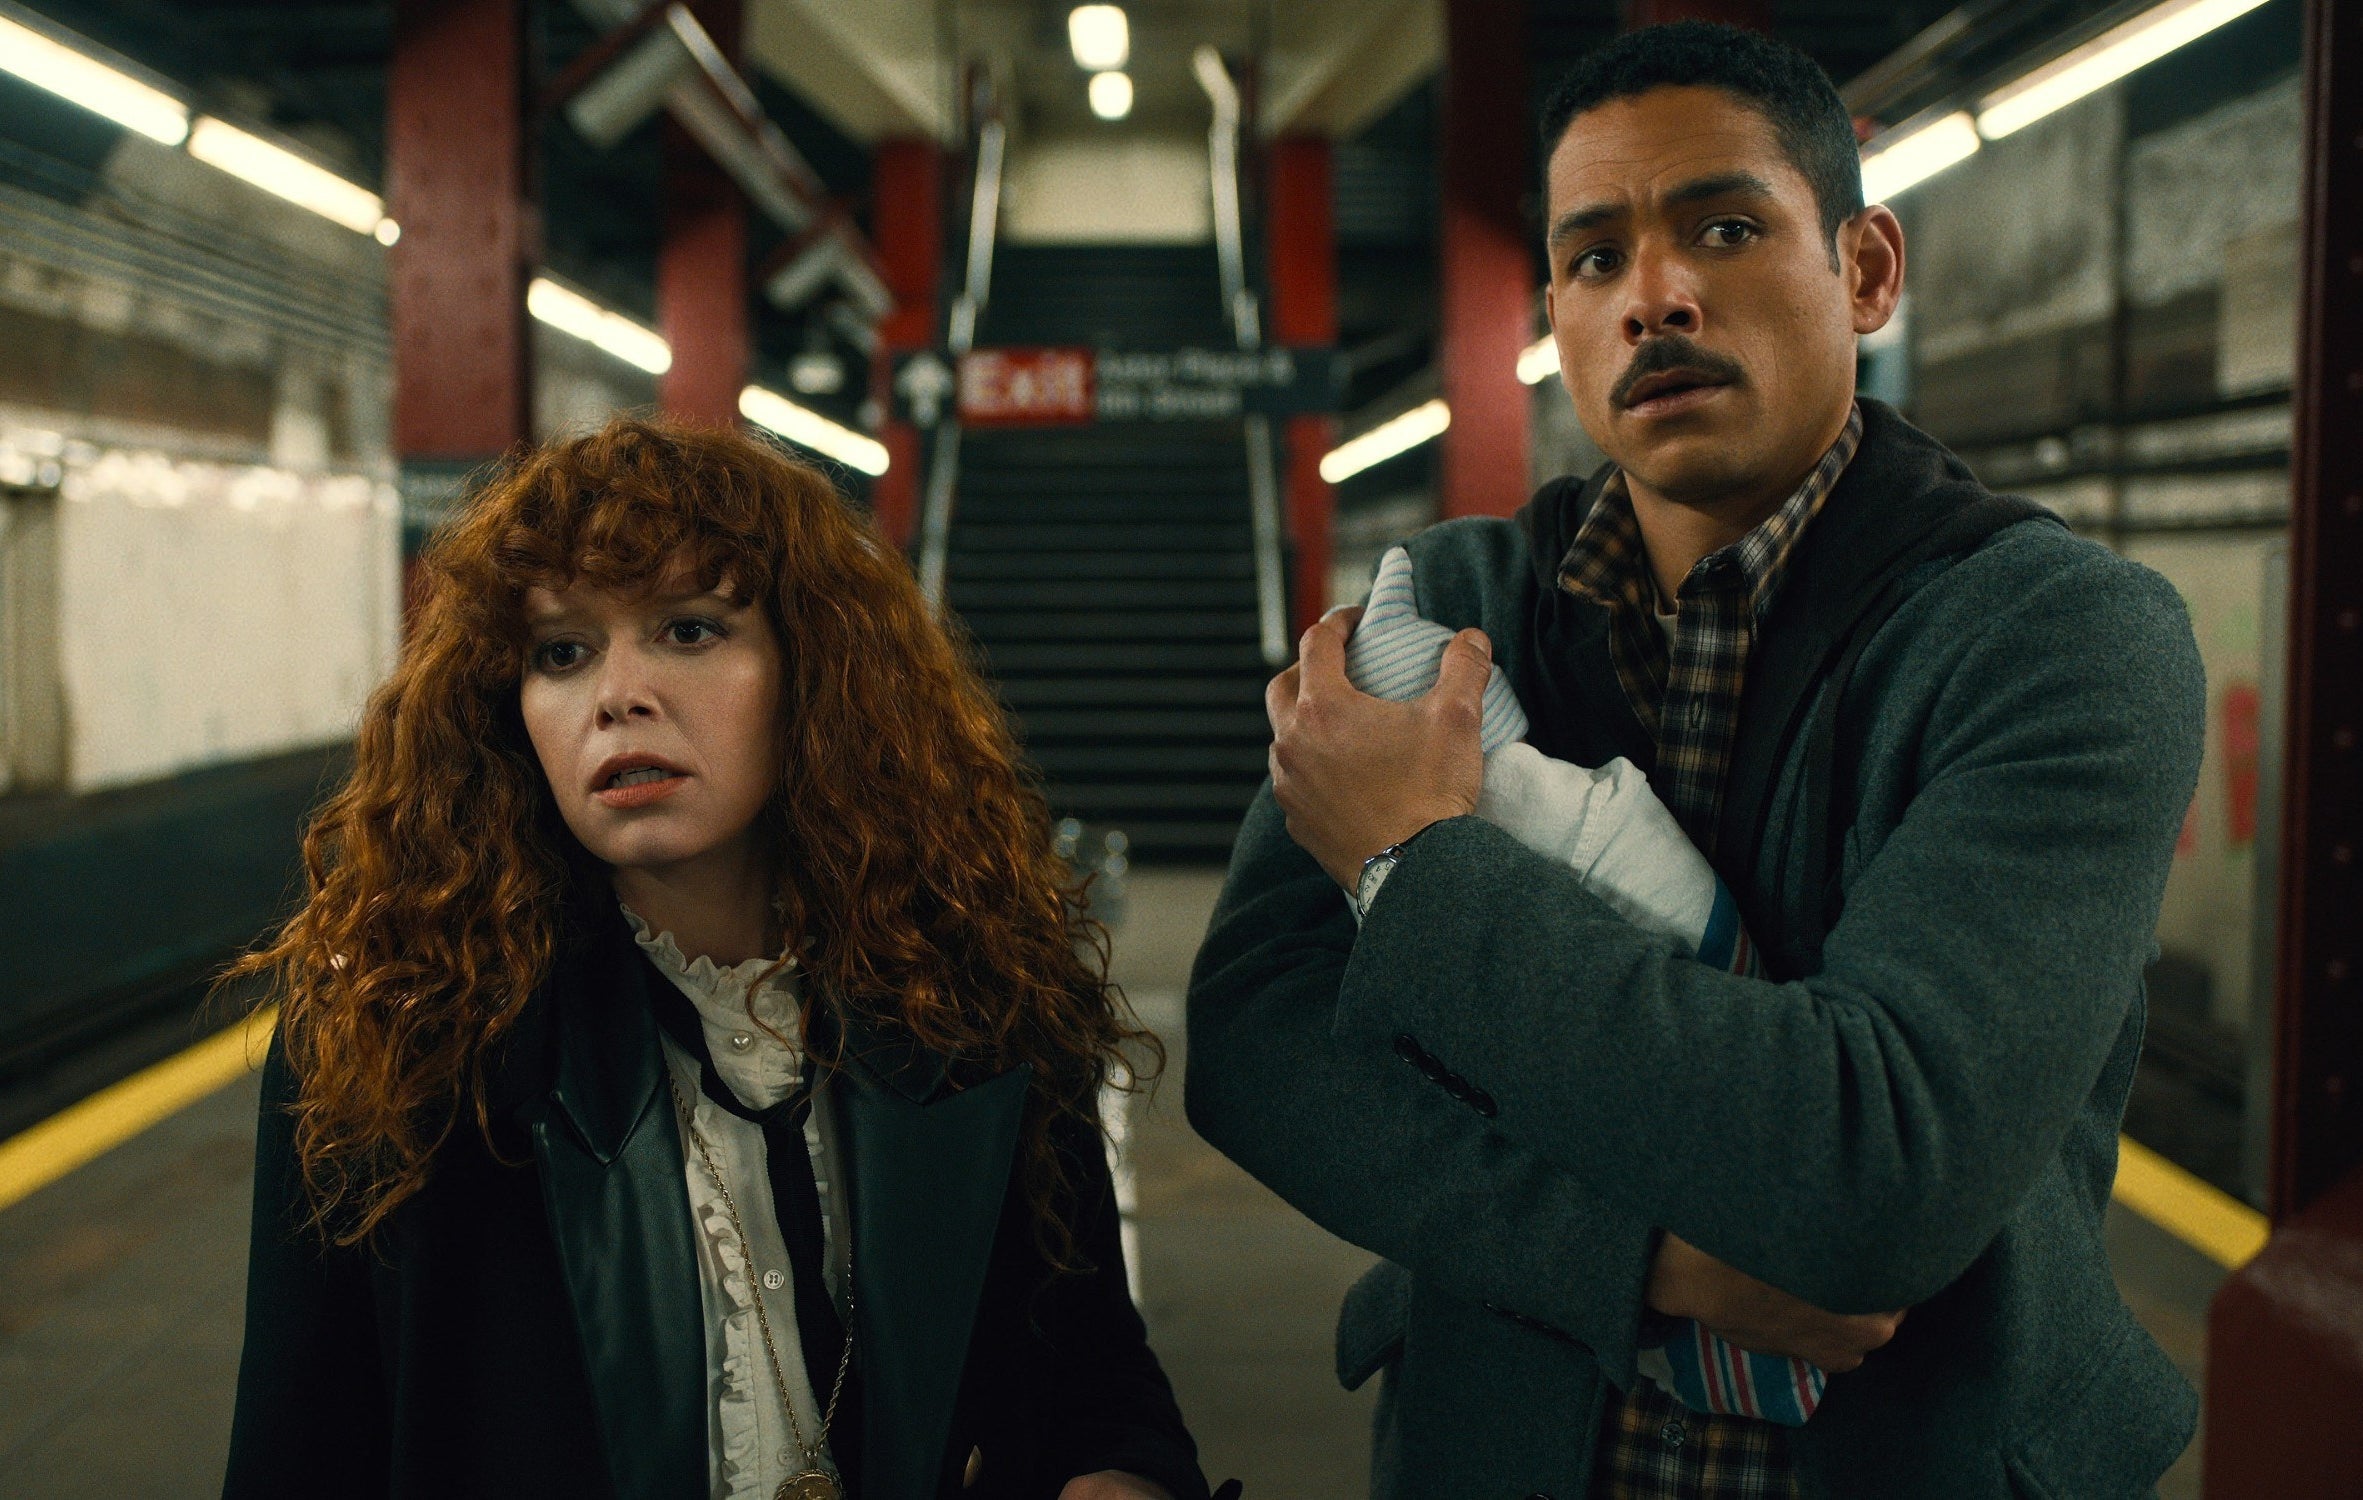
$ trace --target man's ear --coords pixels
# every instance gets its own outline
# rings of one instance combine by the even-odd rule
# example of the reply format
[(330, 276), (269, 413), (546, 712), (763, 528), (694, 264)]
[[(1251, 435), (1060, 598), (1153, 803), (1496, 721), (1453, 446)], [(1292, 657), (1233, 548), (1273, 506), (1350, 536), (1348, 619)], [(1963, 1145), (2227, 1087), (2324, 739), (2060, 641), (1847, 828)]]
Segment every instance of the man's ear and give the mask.
[(1884, 327), (1894, 315), (1903, 290), (1905, 270), (1904, 234), (1898, 218), (1884, 205), (1870, 205), (1840, 227), (1841, 272), (1848, 280), (1854, 332), (1866, 336)]

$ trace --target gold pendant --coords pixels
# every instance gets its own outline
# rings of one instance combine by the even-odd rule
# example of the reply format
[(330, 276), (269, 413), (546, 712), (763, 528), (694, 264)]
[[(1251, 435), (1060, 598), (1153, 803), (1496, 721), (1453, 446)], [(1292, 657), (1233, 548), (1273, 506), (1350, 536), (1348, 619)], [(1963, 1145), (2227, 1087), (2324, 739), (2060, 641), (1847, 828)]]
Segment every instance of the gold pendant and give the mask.
[(833, 1476), (817, 1467), (796, 1473), (784, 1480), (775, 1493), (774, 1500), (842, 1500), (842, 1491), (838, 1482)]

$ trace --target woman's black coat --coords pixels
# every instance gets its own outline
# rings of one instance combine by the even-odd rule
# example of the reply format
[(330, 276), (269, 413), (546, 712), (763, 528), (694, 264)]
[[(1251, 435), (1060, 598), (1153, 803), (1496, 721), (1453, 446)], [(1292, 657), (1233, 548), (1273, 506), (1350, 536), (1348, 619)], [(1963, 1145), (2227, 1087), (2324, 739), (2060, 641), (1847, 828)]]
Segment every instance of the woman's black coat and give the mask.
[[(291, 1076), (275, 1045), (264, 1078), (246, 1328), (225, 1497), (615, 1496), (619, 1500), (692, 1500), (710, 1493), (704, 1325), (679, 1135), (669, 1103), (648, 986), (664, 983), (618, 920), (604, 920), (564, 945), (553, 979), (531, 1003), (491, 1080), (495, 1151), (466, 1119), (439, 1148), (431, 1181), (359, 1249), (327, 1249), (302, 1223), (305, 1200), (292, 1149)], [(1188, 1433), (1126, 1289), (1112, 1190), (1097, 1137), (1076, 1125), (1059, 1142), (1081, 1187), (1077, 1240), (1096, 1271), (1047, 1279), (1013, 1160), (1029, 1075), (1023, 1070), (954, 1091), (942, 1059), (902, 1046), (866, 1044), (833, 1082), (857, 1276), (855, 1356), (863, 1384), (860, 1500), (1048, 1500), (1068, 1477), (1112, 1468), (1142, 1474), (1187, 1500), (1207, 1494)], [(972, 1448), (982, 1454), (974, 1487), (961, 1484)]]

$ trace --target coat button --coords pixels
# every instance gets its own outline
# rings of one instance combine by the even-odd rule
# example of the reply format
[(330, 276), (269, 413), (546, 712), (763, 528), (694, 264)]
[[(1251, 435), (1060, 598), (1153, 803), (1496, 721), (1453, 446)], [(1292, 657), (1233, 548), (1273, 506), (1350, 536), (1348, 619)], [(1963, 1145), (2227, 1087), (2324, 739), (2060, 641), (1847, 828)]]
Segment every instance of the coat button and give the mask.
[(1669, 1448), (1678, 1450), (1686, 1440), (1686, 1431), (1680, 1420), (1669, 1420), (1663, 1427), (1660, 1434), (1661, 1438)]

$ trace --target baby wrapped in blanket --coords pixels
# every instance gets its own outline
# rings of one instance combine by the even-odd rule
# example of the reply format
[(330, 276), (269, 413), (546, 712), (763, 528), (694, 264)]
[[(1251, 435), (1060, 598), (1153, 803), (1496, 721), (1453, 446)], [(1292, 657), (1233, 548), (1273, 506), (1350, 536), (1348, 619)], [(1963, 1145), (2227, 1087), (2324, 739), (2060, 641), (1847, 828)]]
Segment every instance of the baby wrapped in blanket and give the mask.
[[(1480, 736), (1485, 756), (1483, 786), (1475, 812), (1540, 854), (1568, 865), (1590, 891), (1638, 928), (1669, 937), (1685, 955), (1734, 973), (1761, 972), (1732, 896), (1633, 763), (1620, 757), (1595, 770), (1550, 758), (1525, 742), (1527, 717), (1498, 665), (1484, 690)], [(1740, 1350), (1689, 1319), (1675, 1319), (1671, 1335), (1640, 1353), (1639, 1369), (1691, 1410), (1742, 1415), (1798, 1426), (1812, 1415), (1825, 1388), (1826, 1374), (1803, 1360)], [(1399, 546), (1387, 552), (1346, 655), (1346, 674), (1356, 689), (1397, 702), (1422, 695), (1436, 683), (1444, 650), (1456, 632), (1417, 615), (1411, 557)]]

